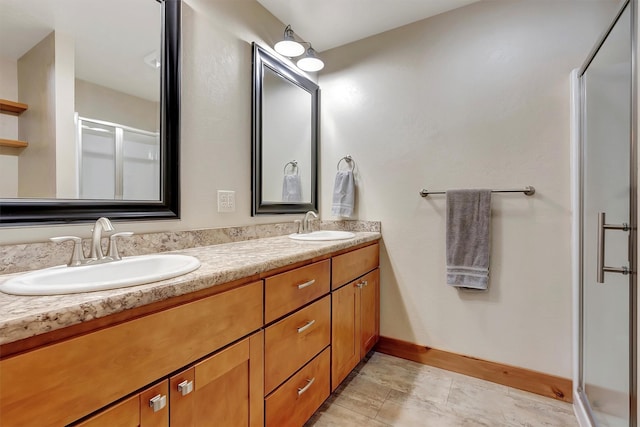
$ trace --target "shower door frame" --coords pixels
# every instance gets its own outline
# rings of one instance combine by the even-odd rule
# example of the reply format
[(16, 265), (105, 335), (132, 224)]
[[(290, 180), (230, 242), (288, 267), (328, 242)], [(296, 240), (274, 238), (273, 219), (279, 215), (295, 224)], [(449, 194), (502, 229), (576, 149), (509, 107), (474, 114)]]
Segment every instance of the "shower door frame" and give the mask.
[(637, 123), (638, 119), (637, 100), (637, 27), (638, 0), (623, 0), (620, 5), (614, 19), (595, 45), (584, 63), (577, 72), (577, 79), (579, 94), (578, 116), (579, 114), (578, 137), (578, 200), (579, 206), (577, 218), (578, 242), (578, 263), (577, 267), (578, 293), (578, 329), (577, 333), (578, 371), (574, 386), (574, 398), (579, 400), (576, 405), (577, 412), (588, 419), (591, 426), (597, 425), (592, 413), (590, 403), (584, 389), (584, 362), (583, 346), (584, 310), (582, 302), (584, 297), (583, 282), (583, 223), (583, 204), (584, 180), (582, 167), (584, 151), (583, 140), (586, 124), (584, 123), (586, 90), (583, 77), (589, 66), (598, 53), (627, 7), (630, 9), (631, 87), (629, 159), (630, 165), (629, 224), (630, 228), (629, 239), (629, 323), (629, 427), (637, 427), (637, 297), (637, 213), (638, 209), (637, 190), (638, 171), (637, 144)]

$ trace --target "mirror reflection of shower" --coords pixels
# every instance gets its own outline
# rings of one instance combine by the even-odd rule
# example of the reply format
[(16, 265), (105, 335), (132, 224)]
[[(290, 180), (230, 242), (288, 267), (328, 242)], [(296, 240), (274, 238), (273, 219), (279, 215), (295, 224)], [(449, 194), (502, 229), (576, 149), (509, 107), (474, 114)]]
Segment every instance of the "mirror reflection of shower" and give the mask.
[(78, 154), (78, 179), (79, 197), (83, 199), (160, 200), (160, 164), (159, 133), (142, 130), (115, 123), (81, 117), (77, 116), (76, 121), (76, 138)]

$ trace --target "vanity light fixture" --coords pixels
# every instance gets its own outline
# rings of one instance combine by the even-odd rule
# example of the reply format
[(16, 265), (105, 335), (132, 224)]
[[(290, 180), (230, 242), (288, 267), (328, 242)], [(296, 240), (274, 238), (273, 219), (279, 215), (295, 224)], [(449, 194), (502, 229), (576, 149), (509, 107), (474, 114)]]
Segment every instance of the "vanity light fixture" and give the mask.
[(296, 57), (301, 55), (306, 51), (303, 45), (295, 40), (294, 32), (291, 27), (291, 25), (287, 25), (284, 31), (284, 36), (282, 40), (275, 44), (274, 49), (279, 53), (285, 56), (290, 57)]
[(319, 71), (324, 68), (324, 62), (318, 58), (315, 50), (310, 45), (306, 52), (305, 56), (299, 59), (296, 64), (299, 68), (305, 71), (314, 72)]
[[(286, 57), (292, 58), (302, 56), (296, 63), (297, 67), (304, 71), (311, 72), (315, 72), (324, 68), (324, 62), (317, 56), (317, 52), (313, 48), (310, 43), (303, 41), (297, 41), (295, 38), (295, 34), (290, 25), (285, 27), (283, 40), (278, 42), (274, 46), (275, 51)], [(310, 45), (306, 50), (303, 45)]]

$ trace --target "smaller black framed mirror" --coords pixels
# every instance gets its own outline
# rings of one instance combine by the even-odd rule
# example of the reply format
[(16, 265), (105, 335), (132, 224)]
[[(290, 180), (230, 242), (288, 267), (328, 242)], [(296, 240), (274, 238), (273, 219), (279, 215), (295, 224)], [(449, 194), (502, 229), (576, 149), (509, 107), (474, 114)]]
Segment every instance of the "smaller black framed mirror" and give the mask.
[(318, 164), (319, 86), (292, 66), (286, 63), (253, 42), (252, 103), (252, 216), (263, 214), (281, 214), (302, 213), (312, 210), (318, 211), (317, 194), (318, 180), (317, 176)]

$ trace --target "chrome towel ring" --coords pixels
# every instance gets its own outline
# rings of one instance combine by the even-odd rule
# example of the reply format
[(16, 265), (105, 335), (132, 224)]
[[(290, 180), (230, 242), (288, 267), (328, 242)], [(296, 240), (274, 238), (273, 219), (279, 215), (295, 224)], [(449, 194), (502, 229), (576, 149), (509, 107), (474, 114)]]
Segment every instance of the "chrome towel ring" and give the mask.
[(354, 171), (355, 167), (355, 161), (353, 160), (351, 155), (348, 155), (343, 157), (338, 161), (337, 165), (337, 169), (339, 172), (340, 168), (340, 165), (343, 160), (347, 163), (348, 166), (350, 166), (350, 171)]
[(293, 172), (294, 170), (298, 176), (299, 174), (298, 161), (297, 163), (296, 159), (285, 164), (284, 168), (283, 169), (283, 173), (286, 174), (287, 168), (290, 164)]

